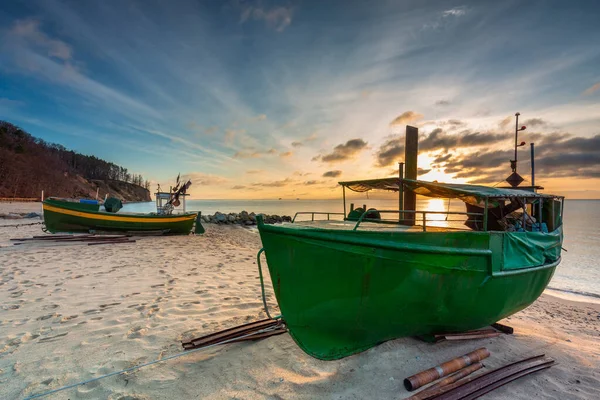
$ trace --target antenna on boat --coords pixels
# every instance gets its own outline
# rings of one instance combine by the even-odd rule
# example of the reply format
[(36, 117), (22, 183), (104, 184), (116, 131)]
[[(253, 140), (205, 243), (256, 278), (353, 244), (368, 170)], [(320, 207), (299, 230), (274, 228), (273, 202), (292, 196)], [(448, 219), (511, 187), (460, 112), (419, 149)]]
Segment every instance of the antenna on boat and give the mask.
[(524, 142), (518, 143), (518, 132), (526, 129), (526, 126), (524, 125), (520, 127), (518, 122), (520, 114), (518, 111), (515, 115), (516, 119), (515, 128), (515, 137), (514, 156), (514, 160), (510, 160), (511, 170), (512, 168), (512, 173), (506, 180), (512, 187), (516, 187), (525, 180), (517, 173), (517, 162), (518, 156), (517, 151), (518, 147), (521, 147), (527, 144)]

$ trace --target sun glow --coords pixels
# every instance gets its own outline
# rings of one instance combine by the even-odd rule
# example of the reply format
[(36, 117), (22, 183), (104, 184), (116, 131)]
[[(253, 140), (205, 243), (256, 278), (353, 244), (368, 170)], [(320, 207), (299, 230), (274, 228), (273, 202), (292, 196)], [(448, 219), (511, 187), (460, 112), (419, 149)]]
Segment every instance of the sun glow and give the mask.
[(429, 154), (419, 154), (418, 164), (418, 168), (424, 170), (430, 170), (426, 173), (417, 177), (421, 180), (431, 181), (435, 181), (447, 183), (466, 183), (467, 180), (464, 178), (454, 178), (450, 175), (445, 173), (442, 169), (432, 167), (435, 158)]

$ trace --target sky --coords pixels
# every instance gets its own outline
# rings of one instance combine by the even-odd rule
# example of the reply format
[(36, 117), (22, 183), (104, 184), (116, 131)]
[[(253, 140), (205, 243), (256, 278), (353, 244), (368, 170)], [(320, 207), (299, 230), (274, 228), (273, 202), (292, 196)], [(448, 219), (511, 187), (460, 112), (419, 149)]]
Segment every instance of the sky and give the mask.
[(167, 188), (179, 173), (192, 180), (191, 198), (205, 199), (336, 198), (342, 194), (338, 181), (394, 176), (404, 156), (404, 134), (406, 124), (420, 128), (419, 179), (497, 185), (509, 175), (514, 149), (515, 112), (521, 112), (519, 124), (528, 126), (518, 137), (527, 144), (518, 150), (518, 172), (530, 183), (530, 143), (535, 143), (536, 182), (549, 192), (573, 198), (600, 198), (600, 2), (594, 1), (531, 0), (527, 1), (297, 1), (253, 0), (210, 1), (176, 0), (105, 1), (13, 0), (0, 3), (0, 117), (47, 141), (122, 165)]

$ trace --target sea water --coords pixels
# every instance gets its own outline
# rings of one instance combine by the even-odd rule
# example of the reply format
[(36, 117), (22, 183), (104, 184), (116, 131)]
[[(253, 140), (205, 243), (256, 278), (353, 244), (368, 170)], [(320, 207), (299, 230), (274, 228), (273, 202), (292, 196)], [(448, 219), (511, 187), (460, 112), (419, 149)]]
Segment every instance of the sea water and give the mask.
[[(560, 295), (575, 300), (582, 300), (600, 302), (600, 200), (565, 200), (564, 221), (564, 238), (562, 260), (549, 285), (548, 290), (551, 294)], [(203, 215), (213, 214), (218, 211), (224, 213), (238, 213), (244, 210), (248, 212), (294, 216), (296, 212), (306, 212), (315, 211), (344, 213), (342, 200), (301, 200), (187, 200), (187, 211), (202, 211)], [(464, 205), (460, 200), (434, 199), (417, 199), (417, 210), (442, 211), (465, 211)], [(379, 210), (398, 210), (398, 199), (358, 199), (346, 201), (347, 213), (352, 202), (356, 207), (362, 207), (363, 204)], [(463, 216), (427, 215), (427, 225), (436, 226), (461, 226), (465, 220)], [(124, 211), (137, 212), (155, 212), (155, 202), (125, 204)], [(310, 219), (311, 215), (299, 215), (298, 219)], [(383, 215), (384, 218), (394, 218), (393, 214)], [(331, 215), (330, 218), (342, 218)]]

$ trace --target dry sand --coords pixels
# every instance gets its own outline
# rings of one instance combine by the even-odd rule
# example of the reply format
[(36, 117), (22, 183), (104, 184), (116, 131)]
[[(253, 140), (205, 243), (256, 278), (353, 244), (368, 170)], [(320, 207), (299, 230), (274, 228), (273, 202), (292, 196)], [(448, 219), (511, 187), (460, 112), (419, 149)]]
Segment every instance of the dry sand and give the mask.
[[(261, 244), (256, 232), (239, 227), (208, 226), (203, 236), (148, 237), (131, 244), (92, 246), (83, 245), (53, 246), (31, 245), (13, 246), (7, 239), (41, 234), (40, 226), (0, 229), (0, 399), (18, 399), (180, 352), (180, 341), (266, 317), (262, 307), (255, 255)], [(404, 377), (485, 345), (493, 355), (483, 363), (488, 369), (531, 355), (544, 353), (557, 360), (559, 365), (511, 383), (487, 395), (488, 399), (600, 399), (600, 305), (579, 303), (543, 295), (533, 306), (503, 321), (515, 328), (515, 334), (481, 340), (427, 344), (411, 338), (390, 341), (360, 354), (336, 361), (319, 361), (303, 353), (287, 334), (260, 341), (221, 346), (61, 392), (47, 397), (54, 399), (251, 399), (255, 398), (400, 399), (409, 395), (401, 383)], [(39, 210), (39, 204), (8, 205), (0, 203), (0, 212), (26, 212)], [(277, 313), (272, 290), (268, 281), (267, 297)], [(20, 221), (0, 219), (0, 225), (11, 225)]]

